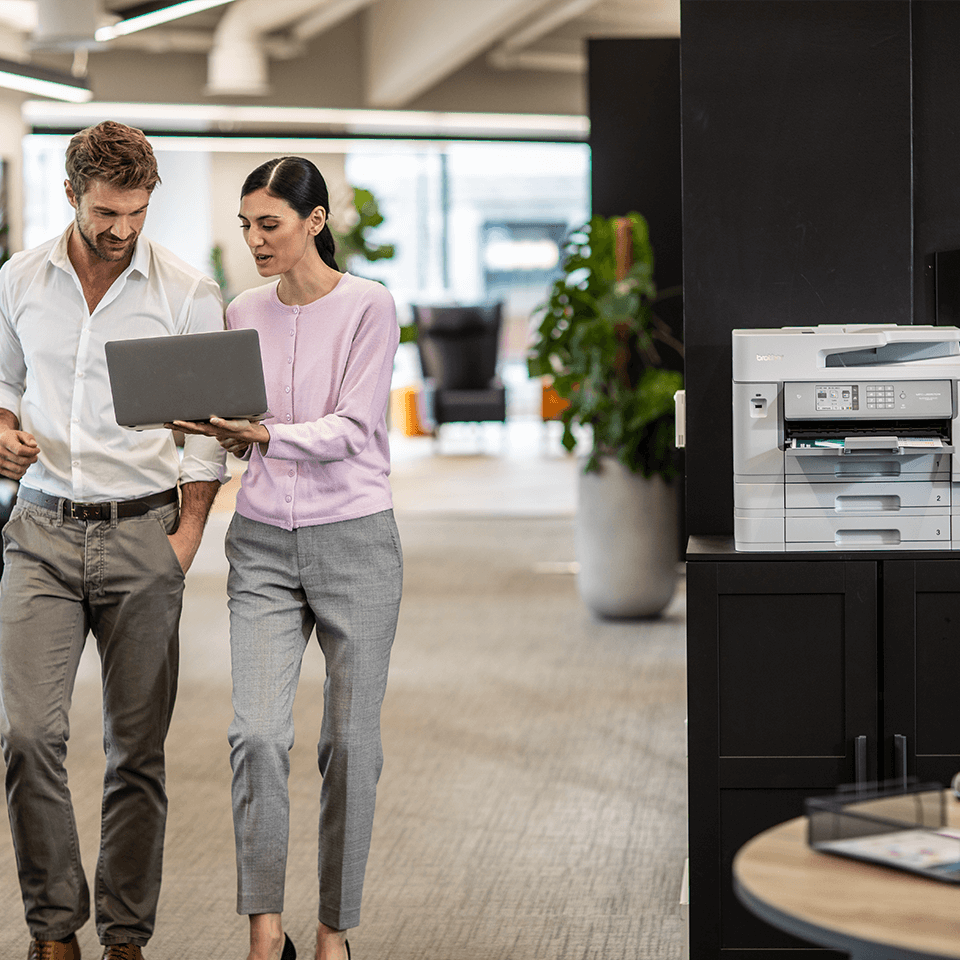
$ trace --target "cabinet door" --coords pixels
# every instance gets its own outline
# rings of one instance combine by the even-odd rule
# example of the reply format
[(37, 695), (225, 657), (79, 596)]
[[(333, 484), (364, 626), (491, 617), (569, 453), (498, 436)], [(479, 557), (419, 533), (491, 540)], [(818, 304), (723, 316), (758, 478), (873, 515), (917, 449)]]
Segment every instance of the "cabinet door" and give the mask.
[(762, 923), (734, 900), (730, 879), (731, 859), (741, 844), (764, 829), (802, 813), (803, 797), (833, 792), (837, 785), (878, 776), (878, 713), (877, 566), (875, 562), (780, 560), (688, 564), (688, 666), (691, 956), (697, 960), (716, 957), (720, 948), (731, 958), (766, 949), (802, 949), (802, 944)]
[(948, 785), (960, 768), (960, 560), (892, 560), (883, 564), (883, 689), (884, 693), (882, 775), (887, 778), (911, 777)]

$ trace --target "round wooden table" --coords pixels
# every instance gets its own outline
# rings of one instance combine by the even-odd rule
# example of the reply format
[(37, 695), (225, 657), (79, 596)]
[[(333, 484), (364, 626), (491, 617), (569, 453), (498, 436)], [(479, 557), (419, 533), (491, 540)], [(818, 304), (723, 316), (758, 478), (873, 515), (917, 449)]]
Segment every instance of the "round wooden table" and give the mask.
[[(960, 884), (944, 883), (900, 871), (814, 851), (807, 844), (805, 816), (769, 829), (742, 846), (733, 863), (734, 889), (742, 902), (762, 919), (776, 927), (819, 946), (845, 952), (857, 960), (935, 960), (960, 957)], [(947, 801), (949, 825), (960, 828), (960, 803), (950, 797)]]

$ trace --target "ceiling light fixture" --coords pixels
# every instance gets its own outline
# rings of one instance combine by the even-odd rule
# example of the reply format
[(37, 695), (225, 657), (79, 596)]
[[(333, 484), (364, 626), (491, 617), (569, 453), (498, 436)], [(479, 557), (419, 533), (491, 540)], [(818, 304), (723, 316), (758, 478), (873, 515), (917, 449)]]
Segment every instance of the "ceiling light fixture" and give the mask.
[(84, 103), (91, 100), (94, 95), (84, 81), (67, 73), (0, 58), (0, 86), (33, 95), (78, 103)]
[(79, 108), (39, 102), (24, 104), (23, 116), (33, 127), (81, 127), (105, 118), (119, 119), (148, 131), (189, 131), (257, 135), (256, 127), (270, 129), (272, 135), (288, 129), (293, 136), (334, 138), (343, 135), (355, 137), (495, 139), (586, 141), (589, 135), (589, 120), (586, 116), (433, 112), (419, 111), (286, 107), (239, 105), (100, 102)]
[(229, 3), (234, 0), (183, 0), (183, 2), (175, 3), (157, 10), (122, 20), (113, 25), (96, 29), (95, 39), (100, 42), (104, 42), (196, 13)]

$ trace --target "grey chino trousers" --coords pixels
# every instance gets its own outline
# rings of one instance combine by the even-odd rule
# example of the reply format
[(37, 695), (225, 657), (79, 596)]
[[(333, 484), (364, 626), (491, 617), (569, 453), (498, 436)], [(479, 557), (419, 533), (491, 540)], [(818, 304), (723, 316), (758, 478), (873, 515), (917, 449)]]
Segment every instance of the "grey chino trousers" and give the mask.
[(96, 638), (101, 659), (106, 767), (102, 805), (101, 843), (94, 888), (97, 929), (102, 944), (134, 943), (143, 946), (153, 932), (160, 882), (167, 804), (164, 785), (164, 744), (175, 700), (179, 650), (178, 631), (184, 576), (166, 534), (175, 527), (178, 509), (175, 502), (141, 516), (107, 521), (74, 521), (21, 499), (4, 529), (4, 567), (0, 591), (0, 739), (6, 764), (6, 797), (27, 923), (32, 937), (47, 940), (66, 938), (86, 922), (90, 911), (88, 886), (80, 860), (75, 819), (64, 763), (69, 735), (69, 710), (79, 661), (88, 631)]
[(320, 771), (319, 920), (337, 930), (358, 925), (366, 864), (371, 840), (377, 785), (383, 762), (379, 720), (402, 590), (402, 553), (392, 510), (357, 519), (285, 530), (235, 515), (226, 537), (232, 660), (234, 718), (229, 731), (233, 777), (233, 807), (238, 867), (238, 914), (282, 913), (289, 827), (289, 752), (294, 743), (293, 704), (306, 645), (314, 628), (325, 659), (324, 709), (317, 751)]

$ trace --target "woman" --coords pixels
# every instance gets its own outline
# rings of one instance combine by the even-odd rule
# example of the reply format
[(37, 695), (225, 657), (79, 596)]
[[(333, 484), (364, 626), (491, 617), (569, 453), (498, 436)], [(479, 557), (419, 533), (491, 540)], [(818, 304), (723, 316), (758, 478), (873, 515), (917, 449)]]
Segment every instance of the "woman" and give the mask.
[(293, 743), (292, 707), (304, 649), (314, 627), (327, 666), (318, 757), (322, 776), (319, 865), (320, 897), (316, 960), (339, 960), (350, 956), (345, 931), (357, 925), (381, 765), (380, 713), (401, 596), (402, 560), (388, 479), (389, 455), (385, 414), (399, 333), (393, 300), (383, 285), (340, 272), (335, 261), (327, 188), (317, 168), (307, 159), (284, 156), (254, 169), (243, 184), (239, 218), (260, 275), (279, 279), (241, 294), (227, 307), (227, 326), (258, 329), (271, 414), (262, 424), (212, 418), (209, 424), (175, 424), (185, 431), (216, 436), (227, 450), (249, 458), (226, 541), (231, 638), (234, 716), (230, 731), (234, 818), (238, 869), (238, 913), (250, 915), (250, 960), (293, 960), (296, 953), (281, 923), (287, 844), (289, 751)]

